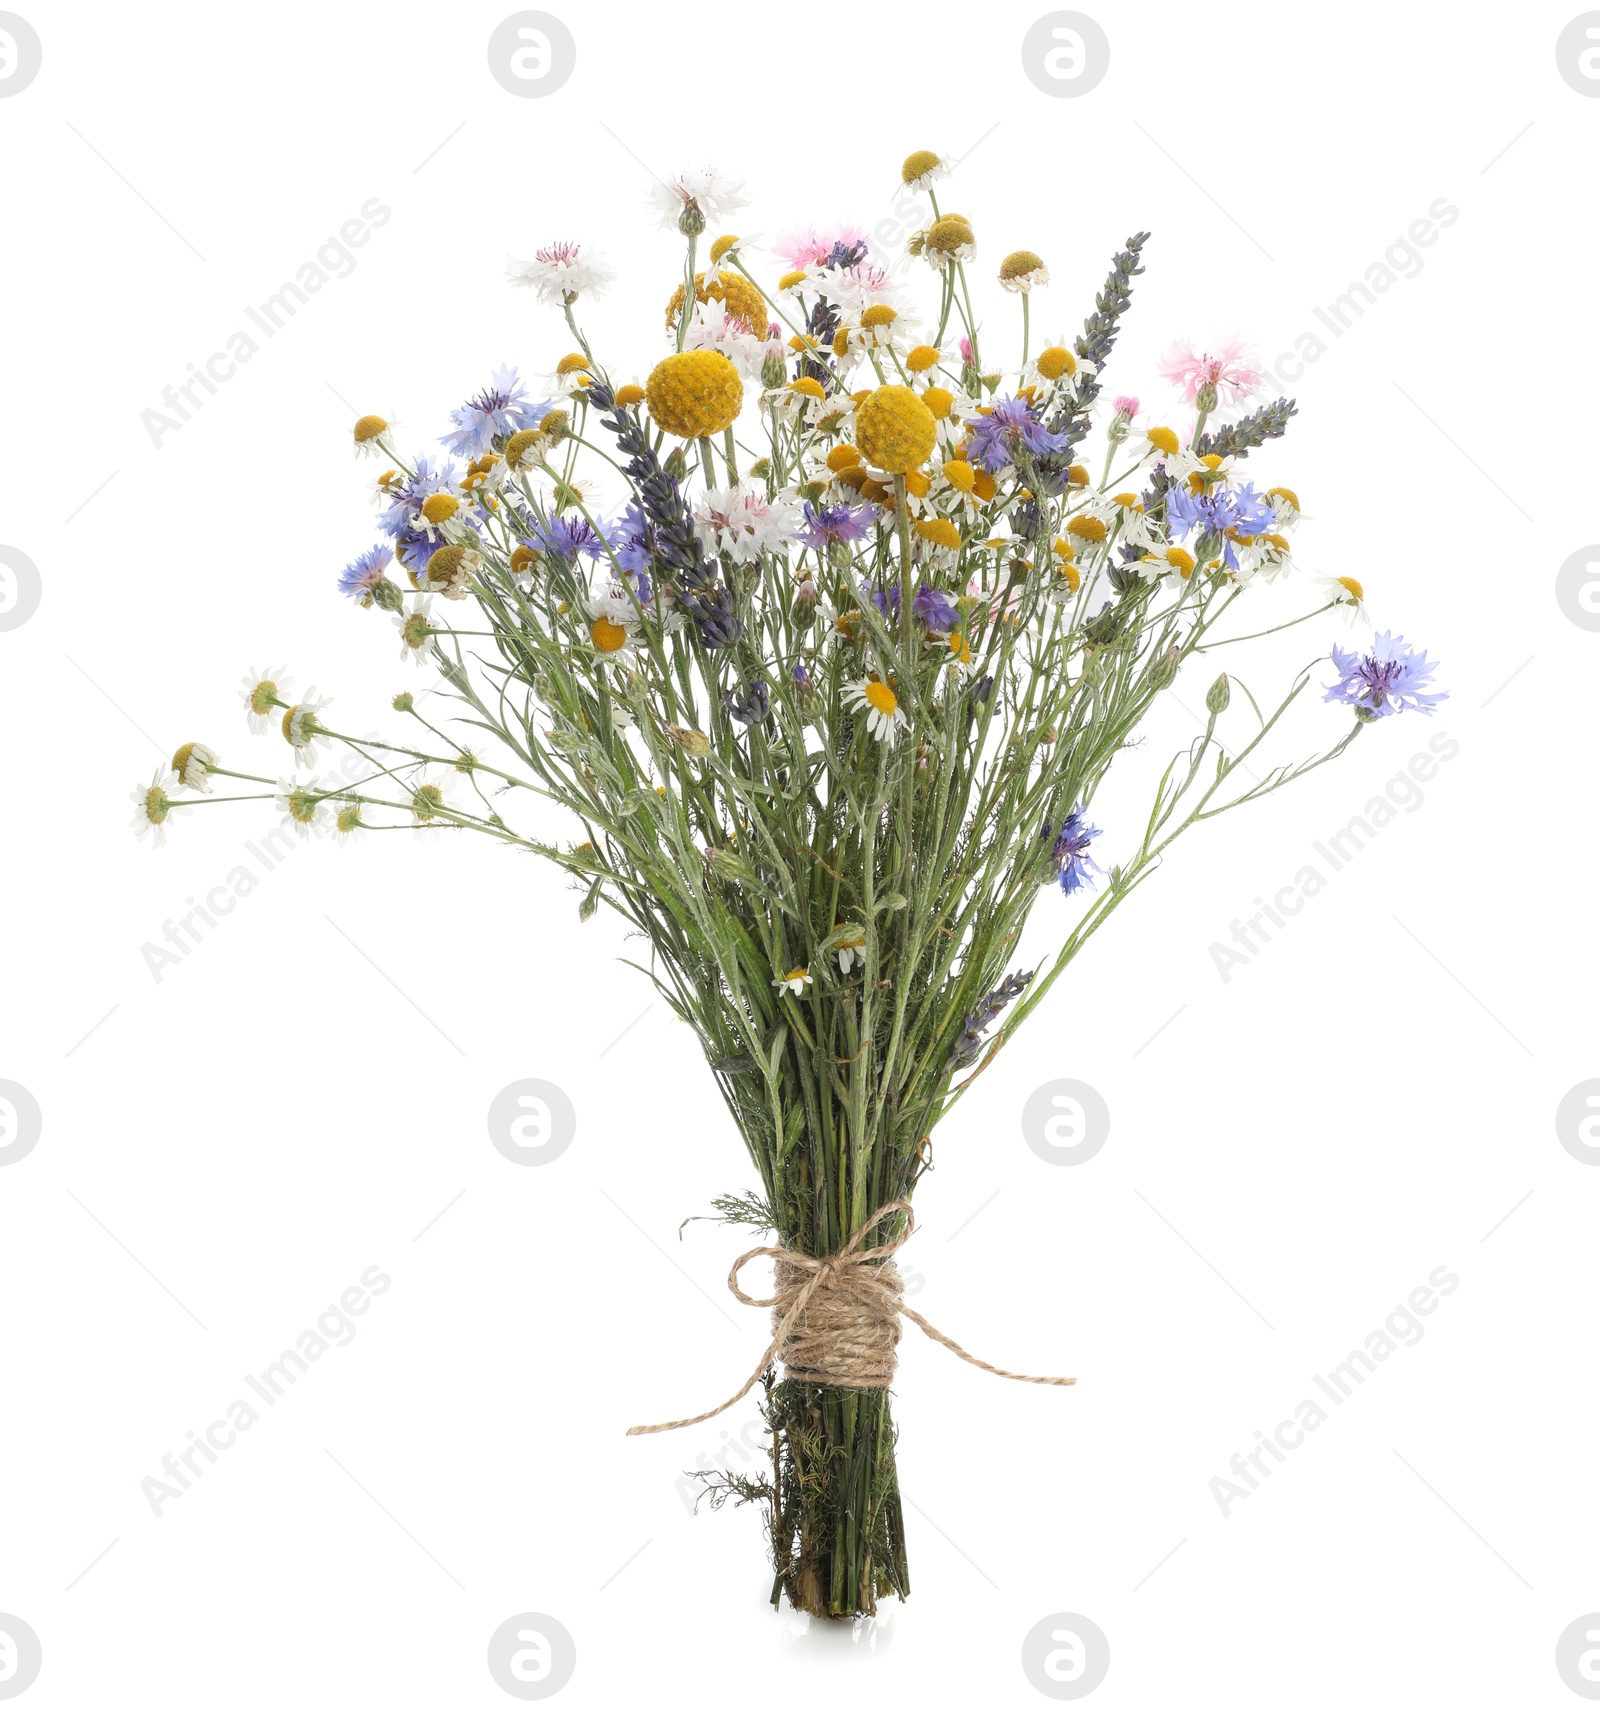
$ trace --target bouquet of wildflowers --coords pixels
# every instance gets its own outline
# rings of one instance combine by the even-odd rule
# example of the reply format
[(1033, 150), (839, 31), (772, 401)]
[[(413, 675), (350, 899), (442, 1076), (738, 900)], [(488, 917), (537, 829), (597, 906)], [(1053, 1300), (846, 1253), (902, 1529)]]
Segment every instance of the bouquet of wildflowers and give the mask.
[[(584, 245), (554, 244), (513, 276), (565, 319), (572, 347), (537, 400), (508, 367), (458, 410), (440, 451), (408, 459), (388, 420), (365, 415), (353, 426), (356, 450), (378, 457), (381, 540), (342, 572), (340, 590), (391, 623), (402, 656), (433, 672), (452, 714), (431, 713), (408, 691), (392, 704), (410, 725), (382, 742), (338, 732), (316, 694), (297, 700), (281, 671), (251, 672), (244, 692), (250, 726), (287, 742), (285, 777), (233, 771), (204, 743), (185, 743), (168, 773), (135, 793), (137, 830), (156, 833), (227, 780), (265, 786), (295, 827), (349, 842), (369, 827), (413, 825), (431, 839), (468, 831), (544, 858), (573, 878), (585, 920), (606, 905), (643, 939), (638, 967), (699, 1037), (758, 1184), (719, 1203), (721, 1217), (775, 1233), (775, 1295), (775, 1329), (756, 1373), (773, 1441), (770, 1474), (710, 1477), (711, 1496), (763, 1507), (779, 1593), (807, 1613), (849, 1616), (910, 1587), (888, 1386), (902, 1314), (967, 1356), (901, 1303), (894, 1264), (937, 1125), (1099, 929), (1189, 827), (1270, 793), (1339, 755), (1367, 723), (1437, 703), (1427, 658), (1386, 634), (1365, 650), (1334, 648), (1326, 698), (1354, 717), (1311, 759), (1272, 765), (1258, 753), (1312, 678), (1307, 668), (1224, 749), (1215, 734), (1233, 685), (1206, 666), (1206, 725), (1161, 774), (1144, 824), (1117, 829), (1109, 868), (1091, 806), (1107, 770), (1190, 660), (1286, 623), (1234, 623), (1233, 607), (1293, 573), (1297, 494), (1246, 475), (1252, 455), (1283, 434), (1293, 403), (1256, 401), (1258, 374), (1240, 347), (1170, 351), (1161, 372), (1181, 390), (1172, 425), (1101, 386), (1148, 235), (1126, 240), (1079, 336), (1030, 345), (1029, 297), (1049, 280), (1037, 254), (1006, 255), (984, 322), (973, 223), (937, 203), (946, 161), (922, 151), (901, 174), (935, 211), (903, 265), (880, 266), (856, 229), (784, 239), (772, 268), (736, 236), (706, 237), (743, 198), (709, 169), (659, 187), (664, 224), (684, 241), (682, 281), (629, 354), (592, 349), (577, 311), (609, 278)], [(1016, 965), (1018, 937), (1043, 891), (1071, 900), (1056, 952), (1033, 970)], [(1327, 578), (1295, 624), (1335, 609), (1364, 620), (1361, 587)], [(332, 749), (349, 752), (337, 778), (318, 772)], [(619, 380), (641, 351), (645, 384)]]

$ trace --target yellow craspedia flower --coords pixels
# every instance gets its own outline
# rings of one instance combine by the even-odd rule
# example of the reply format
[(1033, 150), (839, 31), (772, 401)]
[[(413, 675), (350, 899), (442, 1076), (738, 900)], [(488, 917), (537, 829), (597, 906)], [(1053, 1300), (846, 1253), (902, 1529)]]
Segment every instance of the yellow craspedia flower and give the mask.
[(1175, 456), (1179, 450), (1179, 442), (1177, 434), (1171, 428), (1157, 425), (1147, 430), (1147, 441), (1159, 451), (1169, 456)]
[(856, 447), (848, 443), (840, 443), (829, 451), (826, 458), (826, 464), (829, 470), (837, 474), (860, 465), (861, 457)]
[(1077, 369), (1077, 361), (1073, 353), (1061, 346), (1050, 346), (1041, 351), (1037, 359), (1037, 369), (1046, 380), (1054, 381), (1074, 374)]
[(645, 397), (645, 390), (636, 384), (628, 383), (618, 388), (614, 396), (617, 405), (626, 408), (636, 405), (643, 401)]
[(860, 325), (864, 328), (872, 328), (889, 325), (897, 318), (897, 313), (893, 307), (887, 304), (876, 304), (867, 308), (860, 317)]
[(936, 421), (946, 420), (954, 406), (954, 395), (947, 389), (937, 386), (927, 387), (922, 396), (925, 405)]
[(739, 239), (737, 235), (725, 235), (715, 239), (710, 248), (710, 259), (713, 264), (719, 263), (723, 256), (738, 245)]
[(907, 387), (887, 384), (868, 394), (857, 406), (855, 426), (856, 443), (870, 465), (900, 475), (925, 463), (934, 448), (937, 430), (934, 417), (923, 400)]
[(905, 358), (906, 367), (912, 373), (923, 373), (936, 366), (939, 360), (939, 353), (936, 347), (924, 344), (913, 347)]
[(743, 404), (743, 386), (735, 367), (722, 353), (696, 349), (669, 356), (656, 365), (647, 380), (646, 395), (652, 420), (667, 432), (686, 439), (702, 438), (732, 426)]
[[(764, 339), (768, 333), (769, 320), (766, 303), (761, 293), (750, 281), (737, 274), (718, 277), (706, 285), (704, 273), (696, 275), (696, 300), (703, 304), (715, 299), (722, 302), (730, 316), (742, 320), (753, 335)], [(680, 284), (667, 304), (664, 319), (668, 332), (675, 332), (684, 305), (684, 287)]]
[(951, 520), (941, 517), (914, 521), (912, 528), (917, 535), (939, 547), (954, 551), (960, 547), (960, 532)]
[(780, 290), (788, 290), (801, 284), (806, 280), (807, 276), (803, 268), (787, 272), (780, 277), (778, 284)]
[(814, 377), (802, 376), (788, 383), (788, 390), (793, 393), (820, 401), (826, 396), (821, 384)]
[(964, 494), (971, 494), (974, 490), (977, 474), (975, 467), (965, 459), (953, 459), (943, 464), (943, 474), (950, 484)]
[(1072, 517), (1067, 526), (1067, 535), (1078, 542), (1093, 545), (1103, 544), (1107, 537), (1107, 529), (1105, 523), (1096, 517), (1085, 515)]

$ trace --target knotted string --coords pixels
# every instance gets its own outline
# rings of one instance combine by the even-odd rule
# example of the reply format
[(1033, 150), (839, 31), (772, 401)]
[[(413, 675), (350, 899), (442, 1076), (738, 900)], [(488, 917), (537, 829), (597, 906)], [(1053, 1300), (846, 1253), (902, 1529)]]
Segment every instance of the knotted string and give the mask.
[[(778, 1356), (791, 1379), (834, 1388), (885, 1388), (891, 1383), (896, 1368), (901, 1316), (912, 1321), (928, 1336), (968, 1363), (998, 1377), (1040, 1385), (1069, 1386), (1075, 1378), (1023, 1374), (1000, 1369), (970, 1354), (903, 1302), (903, 1283), (892, 1256), (914, 1233), (914, 1216), (909, 1202), (899, 1198), (877, 1209), (836, 1254), (817, 1258), (789, 1248), (767, 1246), (750, 1249), (735, 1261), (728, 1277), (729, 1291), (743, 1304), (772, 1310), (773, 1339), (738, 1392), (702, 1414), (663, 1423), (629, 1427), (628, 1436), (670, 1431), (714, 1418), (747, 1395)], [(748, 1296), (738, 1283), (742, 1267), (760, 1256), (774, 1259), (774, 1293), (765, 1299)], [(866, 1237), (893, 1212), (906, 1214), (905, 1230), (890, 1241), (870, 1250), (863, 1248)]]

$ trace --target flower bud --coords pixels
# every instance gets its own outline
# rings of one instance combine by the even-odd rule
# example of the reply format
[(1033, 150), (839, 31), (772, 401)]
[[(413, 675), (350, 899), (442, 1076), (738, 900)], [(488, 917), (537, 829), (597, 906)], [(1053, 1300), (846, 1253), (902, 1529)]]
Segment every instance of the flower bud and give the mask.
[(1217, 408), (1218, 396), (1216, 386), (1209, 382), (1204, 382), (1197, 389), (1194, 402), (1198, 412), (1203, 415), (1208, 414)]
[(1175, 680), (1181, 660), (1181, 654), (1178, 648), (1174, 646), (1168, 648), (1154, 663), (1151, 670), (1150, 681), (1153, 688), (1157, 690), (1166, 690)]
[(706, 229), (706, 218), (697, 203), (691, 200), (686, 203), (677, 222), (679, 231), (687, 237), (696, 237)]
[(1231, 697), (1231, 688), (1228, 676), (1224, 673), (1219, 675), (1207, 692), (1205, 700), (1208, 711), (1214, 715), (1222, 713), (1229, 705)]
[(395, 712), (408, 713), (412, 711), (414, 706), (414, 699), (410, 691), (398, 693), (393, 699), (391, 705)]
[(674, 482), (682, 482), (687, 472), (687, 462), (682, 446), (675, 446), (664, 461), (664, 471)]
[(380, 578), (371, 588), (370, 594), (373, 604), (386, 611), (397, 612), (402, 609), (404, 602), (403, 593), (399, 587), (387, 578)]
[(764, 358), (761, 371), (761, 378), (763, 386), (769, 389), (775, 389), (784, 385), (787, 375), (784, 359), (779, 355), (774, 354)]

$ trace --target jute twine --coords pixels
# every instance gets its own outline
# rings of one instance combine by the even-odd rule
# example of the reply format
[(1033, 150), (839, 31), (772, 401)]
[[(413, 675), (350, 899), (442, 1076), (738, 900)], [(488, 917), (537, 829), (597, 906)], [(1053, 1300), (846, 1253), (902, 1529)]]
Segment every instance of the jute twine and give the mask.
[[(728, 1282), (731, 1293), (744, 1305), (772, 1310), (773, 1339), (746, 1381), (730, 1398), (701, 1414), (657, 1424), (629, 1427), (628, 1436), (670, 1431), (714, 1418), (747, 1395), (778, 1356), (789, 1378), (832, 1388), (886, 1388), (895, 1374), (902, 1316), (968, 1363), (1001, 1378), (1042, 1385), (1070, 1386), (1075, 1378), (1016, 1373), (998, 1368), (972, 1355), (903, 1302), (903, 1281), (891, 1256), (914, 1234), (914, 1217), (909, 1202), (899, 1198), (877, 1209), (837, 1254), (816, 1258), (788, 1248), (767, 1246), (748, 1250), (733, 1263)], [(774, 1294), (764, 1299), (747, 1295), (738, 1282), (742, 1267), (760, 1256), (774, 1260)], [(899, 1236), (869, 1251), (863, 1247), (867, 1236), (896, 1211), (905, 1213), (905, 1228)]]

